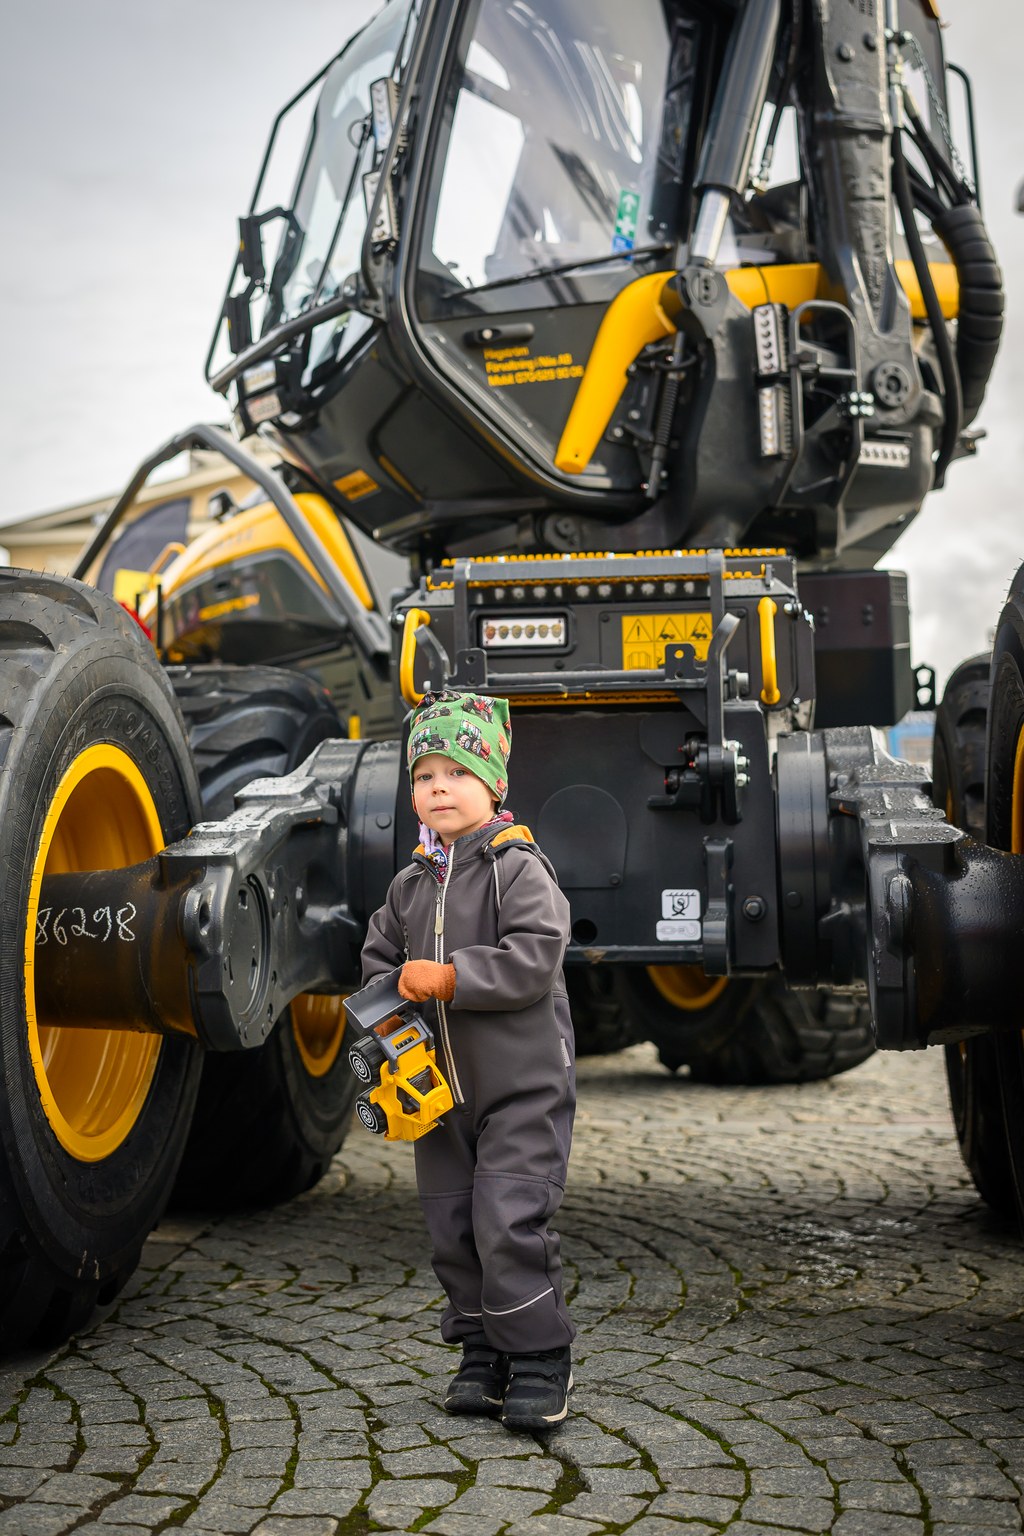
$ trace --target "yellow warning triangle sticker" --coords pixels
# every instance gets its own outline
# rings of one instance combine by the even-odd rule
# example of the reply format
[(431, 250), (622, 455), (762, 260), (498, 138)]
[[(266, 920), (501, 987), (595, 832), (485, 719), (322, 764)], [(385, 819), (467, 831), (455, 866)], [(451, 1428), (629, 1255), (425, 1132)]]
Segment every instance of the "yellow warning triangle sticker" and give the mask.
[(654, 626), (652, 621), (638, 620), (630, 627), (625, 636), (625, 641), (631, 643), (652, 641), (654, 637)]

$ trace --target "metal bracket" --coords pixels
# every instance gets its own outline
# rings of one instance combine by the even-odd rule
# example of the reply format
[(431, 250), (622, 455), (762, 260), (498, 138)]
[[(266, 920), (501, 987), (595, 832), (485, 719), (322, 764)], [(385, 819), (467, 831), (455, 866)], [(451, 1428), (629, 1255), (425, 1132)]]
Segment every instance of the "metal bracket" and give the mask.
[(708, 976), (728, 975), (730, 971), (731, 945), (731, 912), (732, 890), (729, 878), (733, 846), (731, 839), (709, 838), (704, 838), (704, 852), (707, 871), (707, 907), (702, 929), (704, 970)]
[(117, 526), (154, 469), (184, 451), (197, 447), (216, 451), (265, 493), (324, 583), (337, 608), (340, 622), (348, 626), (361, 649), (369, 656), (383, 661), (390, 656), (391, 645), (388, 627), (380, 613), (362, 607), (321, 538), (287, 486), (281, 474), (256, 460), (235, 440), (216, 426), (200, 423), (174, 436), (140, 464), (70, 574), (83, 581), (92, 563), (107, 544)]
[(1021, 912), (1024, 908), (1024, 857), (982, 846), (948, 823), (931, 801), (929, 772), (888, 756), (878, 733), (864, 727), (793, 736), (778, 756), (779, 865), (783, 907), (783, 961), (786, 974), (804, 982), (867, 989), (879, 1048), (920, 1048), (994, 1030), (1019, 1030), (1021, 1021), (1015, 981)]

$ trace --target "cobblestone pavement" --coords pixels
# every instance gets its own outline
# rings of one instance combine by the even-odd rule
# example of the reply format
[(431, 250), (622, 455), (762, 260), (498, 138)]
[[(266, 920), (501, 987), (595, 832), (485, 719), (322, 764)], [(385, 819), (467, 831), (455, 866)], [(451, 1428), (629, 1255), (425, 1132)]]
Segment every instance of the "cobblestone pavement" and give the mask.
[(570, 1188), (560, 1223), (579, 1335), (573, 1417), (547, 1440), (511, 1436), (494, 1422), (447, 1419), (437, 1405), (455, 1356), (438, 1342), (439, 1296), (425, 1256), (409, 1149), (378, 1143), (355, 1128), (327, 1179), (282, 1211), (218, 1220), (169, 1219), (147, 1245), (143, 1270), (106, 1322), (65, 1350), (16, 1362), (0, 1375), (0, 1536), (174, 1531), (296, 1536), (423, 1530), (447, 1536), (576, 1536), (628, 1530), (636, 1536), (832, 1532), (837, 1536), (985, 1536), (1020, 1531), (1024, 1474), (1024, 1321), (1021, 1316), (1022, 1253), (1013, 1232), (988, 1215), (967, 1184), (951, 1134), (940, 1054), (879, 1057), (832, 1083), (769, 1091), (716, 1091), (669, 1078), (646, 1046), (580, 1064), (580, 1109)]

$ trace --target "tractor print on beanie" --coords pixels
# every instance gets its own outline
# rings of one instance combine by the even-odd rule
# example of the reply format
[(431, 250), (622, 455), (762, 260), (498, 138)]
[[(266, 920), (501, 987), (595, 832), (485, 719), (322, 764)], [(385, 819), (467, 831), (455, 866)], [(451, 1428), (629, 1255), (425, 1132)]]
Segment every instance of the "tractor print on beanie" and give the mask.
[(455, 740), (455, 744), (462, 749), (486, 760), (490, 757), (490, 746), (484, 739), (478, 726), (465, 720), (460, 725)]
[(471, 772), (489, 787), (500, 806), (507, 792), (506, 773), (512, 738), (508, 701), (499, 697), (485, 697), (469, 692), (462, 693), (446, 688), (437, 692), (427, 691), (412, 715), (407, 759), (410, 773), (414, 774), (417, 758), (435, 752), (450, 758)]
[(494, 706), (492, 701), (477, 695), (469, 695), (464, 701), (464, 709), (467, 714), (472, 713), (489, 723), (493, 720)]
[(431, 753), (447, 754), (450, 747), (449, 740), (433, 732), (429, 728), (415, 732), (417, 733), (410, 739), (408, 757), (411, 765), (416, 758)]

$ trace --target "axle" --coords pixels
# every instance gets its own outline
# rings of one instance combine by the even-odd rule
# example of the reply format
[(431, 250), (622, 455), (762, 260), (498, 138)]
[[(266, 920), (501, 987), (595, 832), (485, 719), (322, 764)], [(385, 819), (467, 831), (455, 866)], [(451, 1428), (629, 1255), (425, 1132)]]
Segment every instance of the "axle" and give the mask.
[(64, 873), (43, 878), (36, 935), (35, 998), (37, 1015), (44, 1024), (194, 1035), (209, 1049), (230, 1050), (260, 1045), (287, 1004), (301, 992), (335, 993), (358, 984), (358, 953), (367, 914), (382, 900), (393, 865), (396, 756), (392, 745), (337, 741), (324, 742), (292, 775), (251, 783), (226, 821), (196, 826), (189, 837), (142, 864), (117, 870)]
[(869, 728), (798, 734), (780, 741), (777, 763), (784, 958), (787, 974), (805, 984), (867, 987), (879, 1048), (915, 1048), (962, 1039), (976, 1033), (1021, 1028), (1015, 974), (1024, 892), (1024, 858), (983, 846), (949, 824), (931, 801), (929, 775), (911, 765), (891, 759)]
[[(879, 1047), (902, 1050), (1020, 1025), (1011, 974), (1024, 899), (1024, 860), (980, 846), (950, 825), (932, 803), (927, 773), (890, 757), (870, 727), (782, 731), (771, 744), (772, 710), (795, 717), (813, 691), (808, 628), (788, 557), (711, 553), (644, 557), (658, 611), (643, 630), (634, 596), (620, 592), (614, 556), (573, 561), (571, 585), (562, 561), (457, 563), (452, 575), (420, 588), (417, 625), (407, 623), (401, 674), (413, 692), (426, 665), (438, 683), (509, 697), (515, 707), (515, 805), (553, 861), (574, 913), (567, 964), (702, 965), (709, 976), (782, 973), (793, 986), (842, 988), (868, 994)], [(401, 742), (324, 742), (292, 775), (251, 783), (226, 821), (199, 825), (186, 839), (133, 868), (49, 875), (42, 884), (34, 979), (37, 1013), (42, 1023), (190, 1034), (217, 1051), (258, 1046), (296, 995), (353, 990), (363, 934), (415, 832), (401, 789)], [(519, 621), (498, 593), (524, 594), (539, 581), (551, 612), (575, 642), (575, 665), (556, 647), (537, 651), (531, 671), (487, 639)]]

